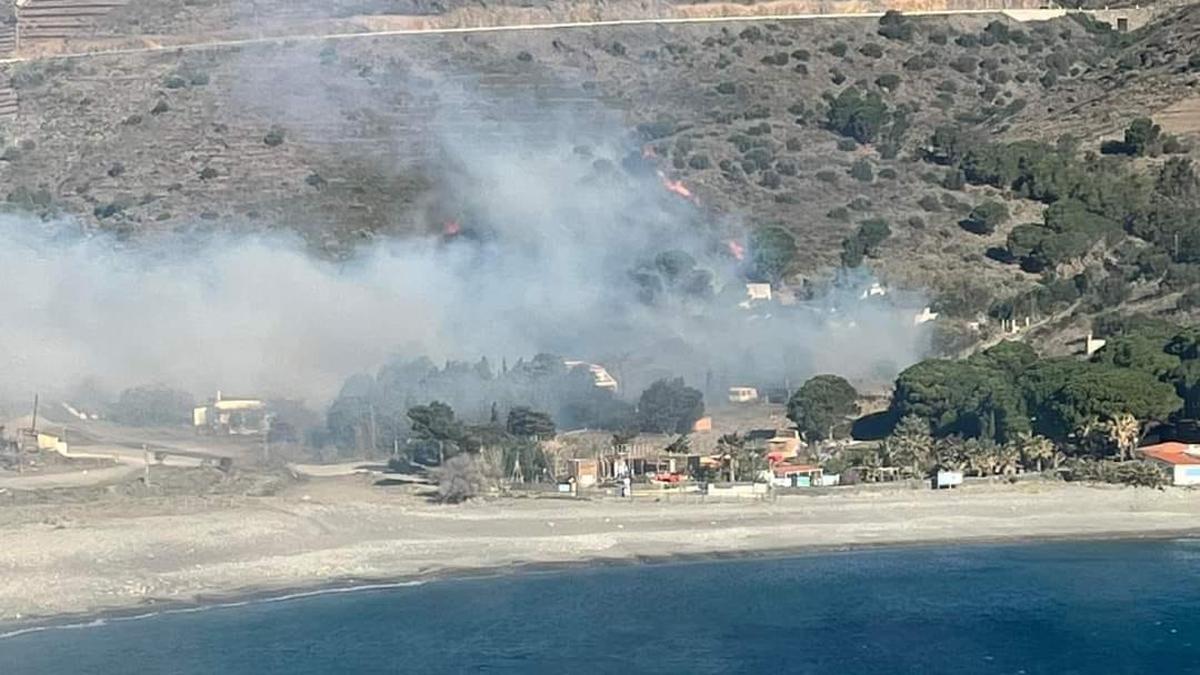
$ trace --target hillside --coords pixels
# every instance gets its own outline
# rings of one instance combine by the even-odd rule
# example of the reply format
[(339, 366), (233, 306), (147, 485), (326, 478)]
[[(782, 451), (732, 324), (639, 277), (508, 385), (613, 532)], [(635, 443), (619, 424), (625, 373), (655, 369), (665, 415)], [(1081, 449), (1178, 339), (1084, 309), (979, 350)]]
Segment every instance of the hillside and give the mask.
[[(799, 251), (789, 270), (792, 283), (828, 277), (843, 261), (844, 245), (866, 219), (885, 219), (892, 235), (867, 253), (867, 264), (888, 284), (930, 291), (947, 313), (966, 320), (1037, 286), (1040, 276), (984, 254), (1001, 247), (1015, 224), (1040, 220), (1043, 205), (983, 184), (945, 190), (945, 169), (922, 158), (934, 129), (950, 123), (998, 140), (1078, 138), (1081, 153), (1115, 136), (1135, 117), (1151, 113), (1187, 144), (1197, 129), (1191, 103), (1197, 78), (1188, 62), (1200, 37), (1200, 14), (1188, 8), (1127, 37), (1070, 17), (1028, 24), (991, 14), (903, 19), (885, 37), (876, 18), (805, 21), (581, 28), (568, 30), (315, 40), (33, 61), (6, 65), (21, 111), (4, 122), (0, 172), (11, 208), (51, 218), (66, 214), (92, 227), (135, 237), (158, 231), (295, 229), (317, 249), (333, 252), (377, 235), (434, 231), (461, 213), (462, 196), (446, 192), (445, 139), (479, 143), (517, 128), (568, 142), (583, 154), (612, 141), (645, 156), (694, 194), (703, 212), (734, 234), (777, 223), (794, 235)], [(190, 34), (235, 27), (247, 6), (182, 0), (180, 4), (130, 2), (97, 24), (109, 34)], [(880, 99), (886, 120), (861, 144), (827, 128), (829, 100), (850, 88)], [(958, 224), (976, 204), (1001, 199), (1012, 216), (983, 237)], [(332, 14), (446, 12), (446, 5), (343, 1)], [(306, 19), (304, 4), (251, 3), (262, 17)], [(1055, 322), (1045, 340), (1065, 350), (1061, 329), (1075, 336), (1087, 322)], [(1134, 295), (1150, 307), (1173, 312), (1173, 302), (1155, 304), (1158, 288), (1143, 285)]]

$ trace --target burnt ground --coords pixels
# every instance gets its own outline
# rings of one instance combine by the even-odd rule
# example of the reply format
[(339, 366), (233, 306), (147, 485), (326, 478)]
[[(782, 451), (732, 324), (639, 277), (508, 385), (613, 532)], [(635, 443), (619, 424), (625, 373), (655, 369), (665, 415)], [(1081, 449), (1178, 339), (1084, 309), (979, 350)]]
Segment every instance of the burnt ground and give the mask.
[[(707, 210), (747, 225), (782, 224), (795, 235), (801, 253), (793, 272), (802, 277), (826, 275), (837, 264), (842, 240), (866, 217), (883, 217), (894, 232), (871, 265), (887, 281), (944, 292), (997, 298), (1034, 283), (1034, 277), (983, 256), (987, 246), (1002, 243), (1012, 225), (1037, 219), (1037, 205), (1011, 201), (1016, 217), (988, 238), (964, 232), (956, 223), (988, 190), (949, 191), (941, 188), (942, 170), (919, 159), (932, 128), (949, 122), (978, 127), (999, 138), (1051, 138), (1072, 132), (1088, 147), (1119, 130), (1132, 117), (1186, 102), (1197, 79), (1183, 66), (1197, 37), (1195, 12), (1185, 11), (1123, 43), (1069, 18), (1026, 25), (991, 16), (914, 19), (911, 41), (886, 40), (873, 19), (654, 26), (317, 41), (35, 62), (8, 67), (21, 98), (21, 115), (4, 125), (0, 174), (12, 209), (77, 218), (86, 226), (136, 236), (159, 231), (296, 229), (318, 249), (333, 250), (373, 236), (423, 231), (455, 196), (437, 189), (444, 165), (438, 139), (485, 137), (500, 109), (536, 127), (548, 114), (570, 120), (570, 129), (622, 129), (630, 148), (648, 147), (665, 173), (686, 183)], [(877, 146), (852, 146), (823, 126), (823, 97), (852, 84), (881, 92), (890, 106), (911, 110), (911, 124), (895, 157), (883, 158)], [(1028, 35), (1028, 40), (983, 46), (972, 43), (992, 20)], [(862, 182), (848, 173), (858, 159), (869, 161), (874, 179)], [(884, 89), (880, 77), (899, 77)]]

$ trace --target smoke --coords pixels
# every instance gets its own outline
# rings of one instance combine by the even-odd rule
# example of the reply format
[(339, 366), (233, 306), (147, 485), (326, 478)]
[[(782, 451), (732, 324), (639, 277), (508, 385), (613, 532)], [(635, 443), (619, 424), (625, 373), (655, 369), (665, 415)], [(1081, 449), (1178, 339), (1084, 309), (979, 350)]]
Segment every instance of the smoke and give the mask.
[[(585, 116), (530, 100), (483, 100), (463, 87), (443, 84), (431, 95), (440, 102), (422, 140), (437, 159), (426, 166), (438, 186), (435, 208), (428, 208), (422, 232), (366, 242), (341, 262), (313, 256), (298, 238), (285, 235), (171, 234), (125, 243), (104, 235), (85, 236), (69, 223), (46, 227), (7, 216), (0, 220), (0, 265), (8, 280), (0, 292), (0, 350), (8, 363), (0, 393), (24, 399), (30, 391), (65, 393), (86, 380), (111, 390), (157, 382), (204, 396), (218, 390), (305, 399), (317, 405), (330, 401), (348, 376), (374, 370), (391, 358), (476, 359), (486, 355), (492, 362), (546, 352), (608, 365), (630, 395), (659, 375), (675, 374), (712, 385), (794, 383), (817, 372), (835, 372), (860, 380), (883, 380), (922, 355), (926, 335), (912, 324), (920, 297), (861, 298), (870, 278), (847, 277), (803, 303), (738, 307), (745, 295), (743, 263), (730, 254), (729, 240), (745, 245), (745, 227), (735, 219), (719, 219), (663, 185), (656, 159), (642, 157), (642, 141), (604, 109)], [(252, 81), (234, 95), (259, 108), (284, 100), (294, 120), (305, 101), (274, 96), (266, 83)], [(317, 91), (320, 103), (304, 113), (341, 120), (346, 106), (366, 105), (356, 96), (332, 97)], [(303, 69), (262, 69), (255, 72), (302, 73)]]

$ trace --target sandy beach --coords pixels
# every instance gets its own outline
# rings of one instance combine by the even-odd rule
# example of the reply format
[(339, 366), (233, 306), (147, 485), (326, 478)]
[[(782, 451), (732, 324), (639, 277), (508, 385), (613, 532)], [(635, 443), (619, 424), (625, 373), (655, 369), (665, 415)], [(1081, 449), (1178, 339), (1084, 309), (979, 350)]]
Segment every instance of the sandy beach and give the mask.
[(319, 587), (323, 585), (459, 573), (523, 565), (626, 561), (668, 556), (739, 555), (818, 547), (995, 540), (1007, 538), (1148, 536), (1187, 532), (1200, 517), (1200, 493), (1179, 489), (1157, 490), (1035, 482), (1012, 485), (977, 485), (941, 492), (900, 488), (816, 496), (792, 495), (767, 502), (701, 503), (697, 500), (656, 501), (649, 497), (632, 501), (507, 498), (450, 506), (436, 505), (408, 492), (375, 487), (366, 476), (351, 476), (297, 482), (268, 497), (222, 496), (6, 506), (0, 512), (0, 620), (9, 623), (62, 615), (204, 601), (237, 595)]

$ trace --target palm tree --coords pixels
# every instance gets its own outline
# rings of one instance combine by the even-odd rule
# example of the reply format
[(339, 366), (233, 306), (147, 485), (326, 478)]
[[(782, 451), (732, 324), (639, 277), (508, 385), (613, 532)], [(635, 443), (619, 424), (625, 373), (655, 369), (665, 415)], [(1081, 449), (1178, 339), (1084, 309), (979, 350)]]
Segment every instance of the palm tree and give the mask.
[(963, 442), (963, 452), (966, 458), (967, 467), (977, 476), (988, 476), (995, 473), (998, 462), (995, 443), (987, 439), (982, 440), (973, 438)]
[(952, 471), (963, 471), (968, 462), (964, 452), (964, 447), (961, 438), (956, 435), (937, 440), (934, 450), (935, 457), (939, 468)]
[(1109, 439), (1117, 449), (1121, 460), (1131, 459), (1140, 437), (1140, 425), (1135, 417), (1126, 412), (1117, 416), (1106, 424)]
[(1014, 443), (1004, 443), (1006, 444), (996, 446), (993, 452), (996, 462), (996, 472), (1001, 475), (1008, 476), (1016, 474), (1020, 467), (1020, 462), (1021, 454), (1019, 446)]
[(1023, 432), (1018, 435), (1017, 442), (1024, 463), (1028, 469), (1031, 464), (1035, 466), (1038, 473), (1043, 471), (1043, 461), (1048, 460), (1053, 461), (1053, 466), (1057, 467), (1057, 458), (1058, 454), (1054, 445), (1050, 440), (1042, 436)]

